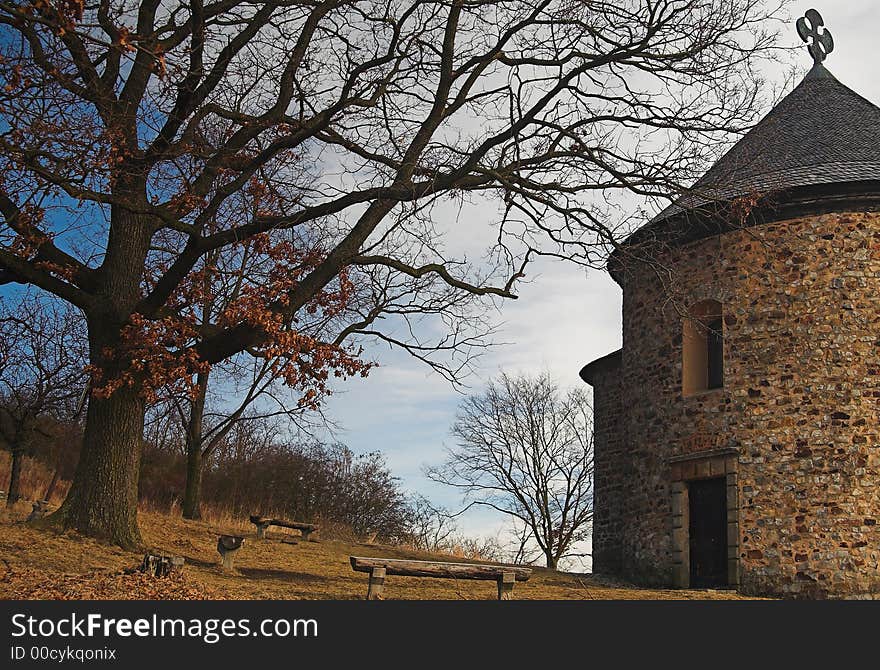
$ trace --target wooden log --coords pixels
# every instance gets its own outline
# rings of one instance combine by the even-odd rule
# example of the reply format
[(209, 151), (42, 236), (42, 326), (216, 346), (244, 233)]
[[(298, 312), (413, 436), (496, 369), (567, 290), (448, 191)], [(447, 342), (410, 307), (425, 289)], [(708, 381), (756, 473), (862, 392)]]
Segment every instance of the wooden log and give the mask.
[(508, 600), (512, 599), (512, 594), (516, 580), (516, 575), (512, 572), (504, 572), (501, 577), (498, 578), (498, 600)]
[(532, 573), (532, 569), (519, 566), (453, 563), (397, 559), (373, 558), (350, 556), (350, 562), (353, 570), (359, 572), (368, 572), (377, 567), (385, 567), (387, 575), (484, 580), (500, 580), (505, 573), (513, 574), (515, 581), (527, 581)]
[(383, 598), (384, 582), (386, 574), (386, 569), (382, 567), (375, 567), (370, 570), (370, 576), (368, 586), (367, 600), (380, 600)]

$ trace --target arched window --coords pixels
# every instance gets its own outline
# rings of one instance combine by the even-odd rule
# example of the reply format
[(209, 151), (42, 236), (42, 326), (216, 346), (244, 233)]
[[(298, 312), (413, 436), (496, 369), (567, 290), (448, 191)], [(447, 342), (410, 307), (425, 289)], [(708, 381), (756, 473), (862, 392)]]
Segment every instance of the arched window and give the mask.
[(723, 329), (722, 306), (717, 300), (705, 300), (693, 306), (689, 317), (685, 318), (683, 326), (683, 373), (682, 384), (683, 396), (722, 387), (724, 382)]

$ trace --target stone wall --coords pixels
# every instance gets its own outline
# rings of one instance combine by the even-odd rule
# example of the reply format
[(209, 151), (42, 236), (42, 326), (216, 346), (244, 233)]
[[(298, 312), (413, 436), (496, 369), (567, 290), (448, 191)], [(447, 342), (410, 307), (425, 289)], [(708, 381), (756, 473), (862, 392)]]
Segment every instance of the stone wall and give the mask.
[[(672, 280), (644, 266), (627, 268), (624, 275), (621, 444), (609, 447), (597, 444), (597, 512), (602, 509), (599, 485), (611, 488), (622, 513), (616, 522), (608, 511), (594, 541), (600, 557), (607, 546), (620, 553), (622, 574), (648, 585), (673, 582), (673, 468), (699, 462), (701, 454), (736, 453), (738, 518), (739, 588), (746, 593), (806, 597), (880, 595), (880, 357), (880, 213), (860, 212), (811, 216), (734, 231), (663, 253), (657, 260), (672, 271)], [(709, 298), (724, 305), (725, 388), (681, 397), (682, 309)], [(599, 456), (603, 449), (619, 459), (603, 468)], [(597, 403), (601, 403), (602, 385), (596, 388)]]
[(627, 462), (622, 450), (625, 444), (621, 422), (623, 416), (621, 402), (621, 362), (619, 354), (597, 366), (592, 379), (593, 388), (594, 472), (594, 503), (592, 533), (593, 554), (592, 559), (592, 569), (595, 574), (621, 574), (621, 539), (625, 534), (622, 526), (625, 500), (623, 495), (626, 475), (624, 468)]

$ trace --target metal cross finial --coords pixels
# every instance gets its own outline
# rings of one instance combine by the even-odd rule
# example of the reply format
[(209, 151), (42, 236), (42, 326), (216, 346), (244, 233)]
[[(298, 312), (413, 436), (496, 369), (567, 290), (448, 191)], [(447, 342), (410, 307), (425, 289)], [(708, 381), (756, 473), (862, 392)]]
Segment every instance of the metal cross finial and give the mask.
[(808, 50), (814, 60), (814, 64), (820, 64), (834, 48), (834, 42), (830, 32), (823, 28), (824, 24), (822, 16), (814, 9), (809, 9), (802, 18), (798, 19), (796, 25), (798, 33), (803, 41), (809, 43)]

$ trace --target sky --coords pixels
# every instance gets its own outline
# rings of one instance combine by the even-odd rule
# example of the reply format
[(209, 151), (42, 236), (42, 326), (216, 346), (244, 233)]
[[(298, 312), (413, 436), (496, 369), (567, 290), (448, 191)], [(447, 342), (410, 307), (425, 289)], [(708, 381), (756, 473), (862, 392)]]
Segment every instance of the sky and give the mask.
[[(529, 273), (531, 282), (519, 288), (519, 299), (502, 304), (499, 319), (501, 325), (496, 339), (507, 344), (493, 348), (481, 358), (476, 373), (466, 381), (472, 391), (479, 391), (486, 380), (503, 370), (514, 373), (550, 371), (563, 387), (583, 384), (577, 373), (584, 364), (621, 347), (621, 290), (604, 271), (589, 271), (558, 261), (541, 263)], [(423, 466), (443, 461), (445, 448), (453, 445), (449, 430), (462, 395), (422, 364), (403, 353), (379, 347), (369, 351), (381, 364), (365, 379), (351, 380), (329, 400), (328, 413), (345, 428), (337, 437), (358, 453), (379, 450), (386, 454), (391, 470), (401, 478), (403, 486), (451, 509), (461, 509), (458, 493), (429, 481), (423, 474)], [(824, 64), (840, 81), (873, 102), (880, 104), (880, 82), (876, 65), (880, 52), (876, 43), (880, 28), (880, 2), (876, 0), (850, 0), (846, 2), (814, 0), (791, 3), (790, 12), (795, 19), (811, 7), (819, 10), (835, 40), (835, 49)], [(496, 535), (504, 524), (499, 513), (474, 508), (458, 519), (459, 531), (473, 535)], [(805, 47), (797, 55), (797, 65), (806, 73), (812, 63)], [(788, 37), (792, 45), (801, 44), (792, 21)]]

